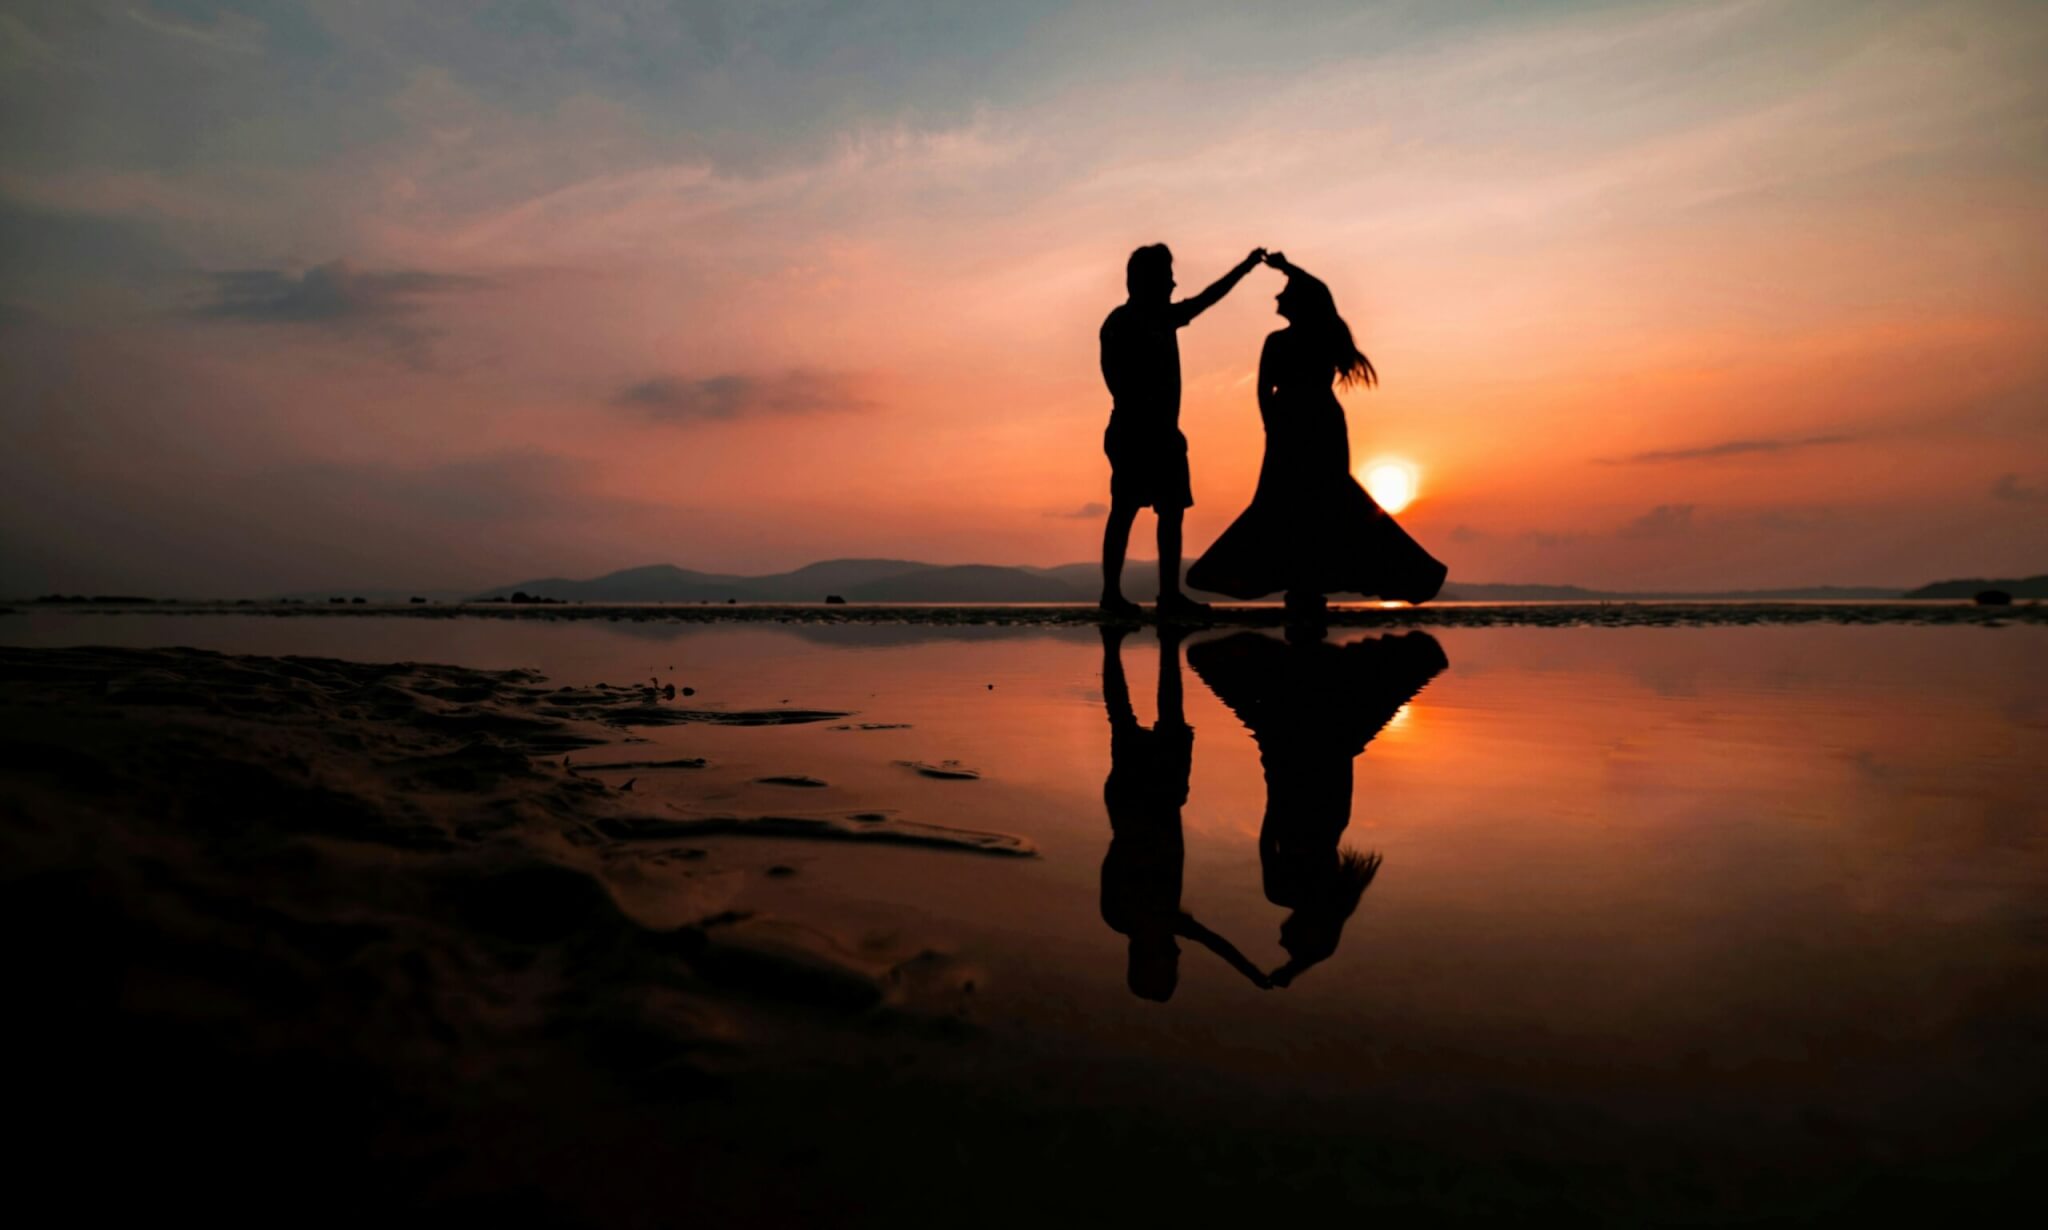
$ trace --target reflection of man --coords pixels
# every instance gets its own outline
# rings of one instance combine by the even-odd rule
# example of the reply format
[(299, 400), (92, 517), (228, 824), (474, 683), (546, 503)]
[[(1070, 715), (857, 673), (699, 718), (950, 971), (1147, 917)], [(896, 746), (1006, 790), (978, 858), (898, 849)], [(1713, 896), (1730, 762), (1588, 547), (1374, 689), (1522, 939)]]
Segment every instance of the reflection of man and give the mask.
[(1104, 446), (1112, 466), (1111, 507), (1104, 535), (1102, 610), (1136, 616), (1140, 609), (1121, 594), (1121, 578), (1130, 530), (1140, 509), (1149, 506), (1156, 510), (1160, 582), (1157, 615), (1197, 613), (1208, 608), (1183, 596), (1179, 585), (1183, 511), (1192, 504), (1186, 440), (1179, 429), (1181, 378), (1177, 331), (1219, 300), (1265, 258), (1260, 248), (1199, 294), (1175, 303), (1171, 251), (1162, 243), (1137, 248), (1127, 260), (1127, 301), (1110, 312), (1100, 330), (1101, 368), (1114, 404)]
[(1180, 815), (1188, 794), (1193, 734), (1184, 717), (1179, 632), (1161, 627), (1157, 720), (1150, 729), (1137, 722), (1120, 658), (1125, 630), (1103, 626), (1103, 695), (1111, 726), (1111, 769), (1103, 793), (1113, 835), (1102, 867), (1101, 910), (1105, 923), (1129, 939), (1128, 986), (1139, 997), (1161, 1002), (1170, 998), (1178, 982), (1178, 937), (1189, 938), (1213, 950), (1263, 988), (1267, 980), (1236, 949), (1181, 910), (1184, 849)]

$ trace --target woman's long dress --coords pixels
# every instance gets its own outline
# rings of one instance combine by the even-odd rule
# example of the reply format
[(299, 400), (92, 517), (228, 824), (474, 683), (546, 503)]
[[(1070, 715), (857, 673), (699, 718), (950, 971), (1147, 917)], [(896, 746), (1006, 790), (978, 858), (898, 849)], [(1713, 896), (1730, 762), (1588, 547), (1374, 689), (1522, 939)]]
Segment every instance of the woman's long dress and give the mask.
[(1343, 860), (1339, 844), (1352, 816), (1354, 761), (1410, 700), (1450, 664), (1440, 644), (1426, 632), (1412, 631), (1337, 645), (1318, 639), (1285, 642), (1258, 632), (1245, 632), (1189, 646), (1186, 659), (1201, 680), (1247, 727), (1258, 747), (1266, 785), (1266, 805), (1259, 836), (1260, 862), (1266, 899), (1296, 913), (1282, 929), (1283, 945), (1299, 969), (1333, 954), (1349, 908), (1338, 902)]
[(1301, 597), (1346, 593), (1423, 603), (1439, 593), (1448, 569), (1419, 546), (1365, 491), (1351, 475), (1346, 415), (1333, 390), (1331, 368), (1303, 354), (1291, 329), (1271, 334), (1260, 363), (1261, 409), (1266, 439), (1263, 463), (1253, 502), (1187, 572), (1191, 588), (1249, 600), (1288, 590)]

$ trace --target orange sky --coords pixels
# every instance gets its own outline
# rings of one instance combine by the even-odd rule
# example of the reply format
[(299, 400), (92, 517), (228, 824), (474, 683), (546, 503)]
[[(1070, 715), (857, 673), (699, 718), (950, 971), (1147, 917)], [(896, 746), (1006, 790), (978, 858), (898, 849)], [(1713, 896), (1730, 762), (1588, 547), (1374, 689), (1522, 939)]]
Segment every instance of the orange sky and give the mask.
[[(1402, 519), (1461, 579), (1654, 588), (1891, 583), (2048, 569), (2048, 19), (2028, 3), (1387, 5), (1254, 20), (1225, 5), (1177, 8), (1170, 23), (1029, 4), (979, 18), (879, 3), (858, 16), (713, 5), (628, 17), (560, 6), (85, 3), (1, 17), (0, 402), (14, 446), (0, 462), (0, 588), (235, 593), (330, 585), (459, 587), (665, 561), (708, 570), (771, 571), (841, 554), (1042, 565), (1092, 557), (1107, 483), (1095, 335), (1133, 245), (1167, 241), (1192, 292), (1255, 245), (1277, 246), (1330, 283), (1384, 384), (1346, 397), (1356, 461), (1393, 453), (1420, 467), (1424, 494)], [(1249, 381), (1280, 278), (1262, 269), (1182, 336), (1195, 495), (1187, 539), (1199, 551), (1250, 498), (1261, 442)]]

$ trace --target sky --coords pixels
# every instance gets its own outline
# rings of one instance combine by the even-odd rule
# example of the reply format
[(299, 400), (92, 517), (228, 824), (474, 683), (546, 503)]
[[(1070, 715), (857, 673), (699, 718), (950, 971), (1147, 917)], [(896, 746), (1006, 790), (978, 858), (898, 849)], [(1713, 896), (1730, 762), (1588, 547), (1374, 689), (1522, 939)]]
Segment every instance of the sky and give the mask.
[[(752, 574), (845, 555), (1046, 566), (1096, 557), (1108, 482), (1097, 334), (1134, 246), (1168, 242), (1184, 294), (1264, 245), (1324, 278), (1383, 379), (1344, 395), (1355, 463), (1399, 456), (1421, 474), (1403, 524), (1462, 580), (1659, 589), (1878, 584), (2048, 572), (2048, 7), (2034, 1), (1709, 0), (1699, 3), (1162, 4), (708, 3), (554, 0), (11, 0), (0, 15), (0, 590), (231, 596), (327, 587), (459, 588), (657, 563)], [(1261, 268), (1181, 335), (1194, 494), (1186, 540), (1198, 553), (1251, 498), (1263, 445), (1251, 379), (1282, 277)]]

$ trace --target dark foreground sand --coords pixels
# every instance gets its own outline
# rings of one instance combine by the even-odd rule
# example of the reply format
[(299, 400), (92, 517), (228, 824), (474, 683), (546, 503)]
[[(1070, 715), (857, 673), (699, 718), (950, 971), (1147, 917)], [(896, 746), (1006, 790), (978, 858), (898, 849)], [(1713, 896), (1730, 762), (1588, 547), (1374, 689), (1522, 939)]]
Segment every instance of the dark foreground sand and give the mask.
[[(1724, 1115), (1710, 1131), (1679, 1121), (1646, 1138), (1620, 1122), (1444, 1084), (1443, 1070), (1389, 1068), (1381, 1087), (1318, 1101), (1180, 1068), (1167, 1078), (1089, 1049), (1087, 1029), (1031, 1037), (979, 1016), (974, 968), (911, 934), (864, 946), (773, 918), (725, 913), (695, 889), (759, 835), (822, 842), (819, 856), (914, 858), (891, 843), (972, 857), (1032, 857), (1020, 839), (876, 814), (735, 815), (652, 808), (643, 794), (563, 765), (633, 762), (648, 772), (692, 771), (623, 746), (635, 725), (838, 721), (820, 710), (719, 711), (637, 687), (558, 687), (529, 673), (224, 655), (188, 650), (0, 650), (0, 878), (9, 996), (14, 1201), (91, 1222), (118, 1211), (207, 1224), (663, 1225), (1213, 1223), (1376, 1213), (1422, 1222), (1562, 1216), (1630, 1223), (1965, 1211), (2012, 1192), (2040, 1150), (2038, 1132), (1950, 1142), (1938, 1164), (1903, 1166), (1816, 1134), (1796, 1152)], [(1285, 1042), (1216, 1038), (1225, 1049)]]
[[(826, 1054), (831, 1034), (957, 1033), (970, 980), (945, 954), (921, 949), (843, 951), (831, 938), (768, 919), (693, 912), (690, 881), (718, 862), (695, 838), (755, 834), (1031, 856), (1022, 840), (878, 816), (646, 814), (630, 792), (565, 767), (565, 758), (619, 762), (631, 751), (587, 752), (646, 724), (825, 722), (844, 713), (783, 709), (751, 713), (688, 709), (644, 687), (551, 688), (529, 673), (165, 651), (0, 649), (0, 845), (13, 1057), (12, 1118), (32, 1131), (19, 1173), (60, 1193), (77, 1213), (121, 1202), (287, 1224), (437, 1207), (579, 1221), (771, 1220), (802, 1210), (806, 1196), (774, 1189), (783, 1143), (713, 1131), (732, 1074), (789, 1052)], [(700, 1202), (692, 1214), (637, 1204), (651, 1193)]]

